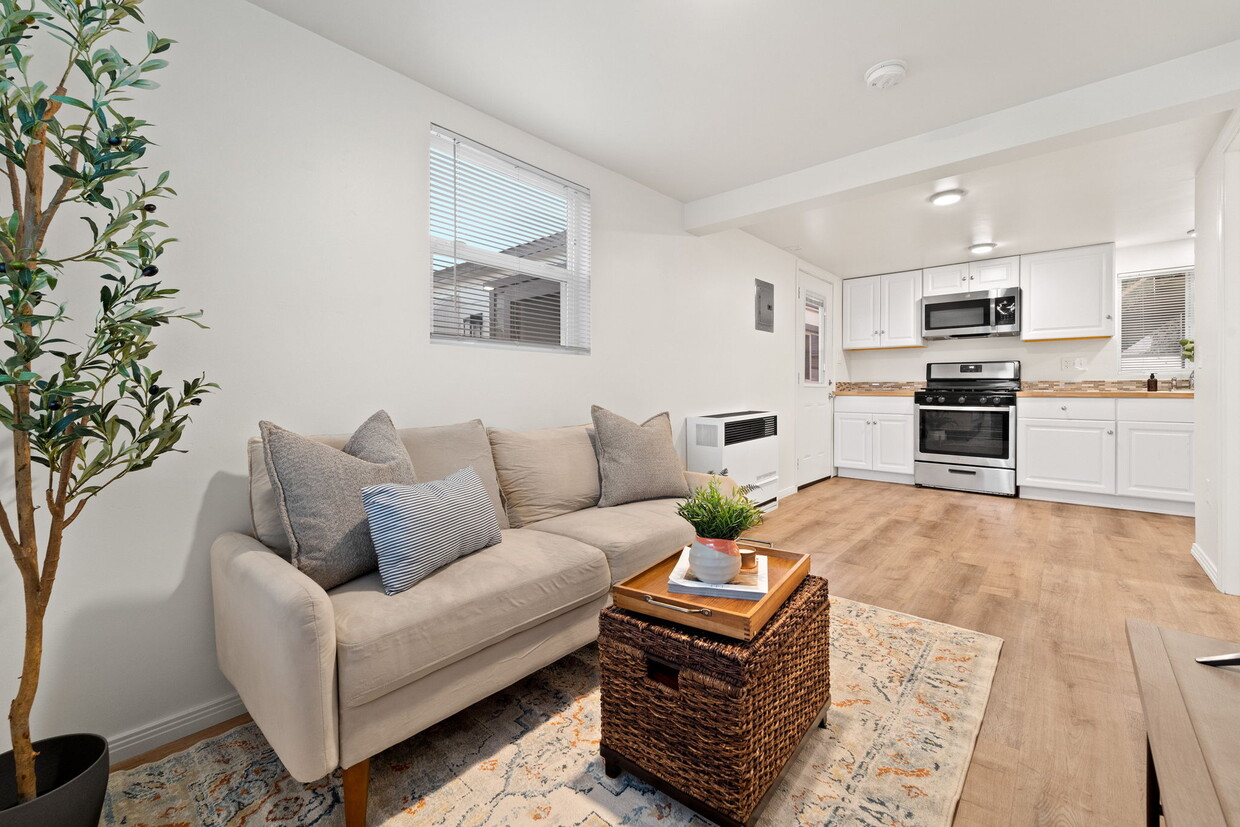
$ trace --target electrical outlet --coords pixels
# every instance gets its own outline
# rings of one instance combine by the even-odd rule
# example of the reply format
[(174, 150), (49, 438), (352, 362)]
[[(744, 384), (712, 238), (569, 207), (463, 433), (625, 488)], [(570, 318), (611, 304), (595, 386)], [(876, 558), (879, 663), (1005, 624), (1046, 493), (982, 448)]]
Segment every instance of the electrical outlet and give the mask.
[(1070, 357), (1068, 358), (1063, 358), (1061, 361), (1061, 371), (1069, 371), (1075, 369), (1075, 360)]

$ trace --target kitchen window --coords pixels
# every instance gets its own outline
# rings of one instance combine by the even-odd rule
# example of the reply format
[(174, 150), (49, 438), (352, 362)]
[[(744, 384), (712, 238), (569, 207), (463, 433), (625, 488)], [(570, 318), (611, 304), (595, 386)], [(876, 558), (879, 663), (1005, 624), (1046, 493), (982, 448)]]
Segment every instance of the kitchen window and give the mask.
[(1119, 282), (1120, 298), (1120, 373), (1146, 375), (1160, 372), (1179, 372), (1189, 369), (1182, 356), (1181, 340), (1193, 338), (1193, 272), (1191, 268), (1121, 274)]
[(432, 126), (430, 149), (430, 227), (432, 310), (431, 333), (432, 341), (483, 342), (521, 348), (536, 348), (588, 353), (590, 346), (590, 249), (591, 207), (589, 190), (440, 127)]

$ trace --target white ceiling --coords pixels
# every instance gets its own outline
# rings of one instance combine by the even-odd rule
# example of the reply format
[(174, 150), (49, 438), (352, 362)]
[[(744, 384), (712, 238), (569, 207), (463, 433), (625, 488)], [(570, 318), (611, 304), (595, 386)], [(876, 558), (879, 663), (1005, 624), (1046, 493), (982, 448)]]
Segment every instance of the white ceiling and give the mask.
[[(523, 130), (685, 201), (770, 178), (1240, 38), (1236, 0), (1050, 0), (1017, 3), (988, 0), (890, 0), (869, 3), (810, 0), (358, 0), (251, 0), (257, 4)], [(881, 92), (865, 88), (861, 75), (871, 64), (896, 56), (909, 61), (910, 75), (901, 86)]]
[[(1122, 247), (1184, 239), (1194, 222), (1194, 173), (1221, 129), (1225, 113), (1185, 121), (868, 196), (842, 200), (744, 228), (776, 246), (793, 249), (798, 256), (844, 277), (912, 269), (971, 260), (967, 247), (975, 241), (996, 241), (1000, 246), (981, 259), (1111, 241)], [(947, 207), (932, 206), (927, 199), (935, 190), (960, 186), (968, 192), (963, 202)]]

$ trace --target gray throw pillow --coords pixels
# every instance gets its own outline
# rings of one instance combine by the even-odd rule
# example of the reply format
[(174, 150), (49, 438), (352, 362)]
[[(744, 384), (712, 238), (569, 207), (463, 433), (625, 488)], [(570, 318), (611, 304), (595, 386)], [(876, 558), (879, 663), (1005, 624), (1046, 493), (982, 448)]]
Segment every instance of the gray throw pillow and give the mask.
[(640, 425), (596, 405), (591, 410), (595, 432), (601, 481), (600, 507), (608, 507), (639, 500), (669, 497), (686, 497), (690, 494), (680, 457), (674, 446), (669, 414), (665, 412), (655, 415)]
[(417, 482), (411, 461), (387, 412), (379, 411), (361, 425), (341, 450), (263, 421), (260, 425), (265, 460), (289, 543), (291, 563), (326, 590), (377, 569), (378, 563), (361, 497), (362, 487), (387, 483), (411, 485)]

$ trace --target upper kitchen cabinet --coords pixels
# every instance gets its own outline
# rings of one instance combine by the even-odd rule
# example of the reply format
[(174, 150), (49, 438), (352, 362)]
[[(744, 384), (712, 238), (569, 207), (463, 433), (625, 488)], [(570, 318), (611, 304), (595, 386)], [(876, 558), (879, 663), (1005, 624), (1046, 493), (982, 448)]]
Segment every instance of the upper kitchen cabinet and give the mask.
[(922, 270), (917, 270), (845, 280), (843, 286), (844, 349), (854, 349), (916, 347), (921, 346), (919, 303), (922, 293)]
[(843, 280), (843, 349), (849, 349), (880, 348), (880, 333), (881, 275), (861, 278)]
[(929, 296), (944, 295), (969, 291), (969, 263), (960, 263), (923, 269), (923, 296)]
[(1114, 243), (1105, 244), (1020, 256), (1020, 285), (1022, 289), (1022, 339), (1027, 341), (1092, 338), (1106, 338), (1114, 335), (1115, 272), (1114, 265)]
[(924, 269), (923, 274), (923, 296), (934, 296), (956, 293), (1017, 287), (1020, 283), (1020, 256), (1013, 256), (1004, 258), (948, 265)]
[(1003, 289), (1019, 287), (1021, 283), (1020, 270), (1021, 257), (1017, 256), (1008, 257), (969, 263), (969, 290), (984, 290)]

